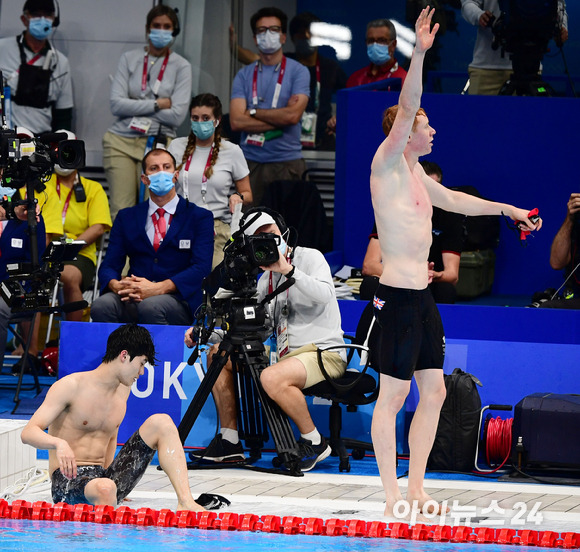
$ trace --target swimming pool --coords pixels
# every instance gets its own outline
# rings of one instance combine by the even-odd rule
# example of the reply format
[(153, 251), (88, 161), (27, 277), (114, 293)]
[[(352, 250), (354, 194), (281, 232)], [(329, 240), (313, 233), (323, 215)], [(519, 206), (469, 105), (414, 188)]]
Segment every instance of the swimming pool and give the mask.
[(123, 525), (104, 525), (93, 523), (72, 522), (60, 523), (47, 521), (1, 519), (0, 524), (0, 549), (8, 551), (30, 551), (42, 548), (43, 552), (61, 552), (65, 549), (72, 550), (83, 549), (87, 551), (112, 550), (121, 550), (133, 552), (147, 551), (161, 547), (166, 550), (177, 551), (194, 549), (198, 552), (232, 551), (239, 552), (254, 552), (261, 549), (275, 549), (311, 552), (333, 552), (372, 551), (439, 552), (456, 550), (466, 552), (477, 549), (481, 552), (509, 552), (538, 549), (526, 546), (517, 548), (510, 545), (459, 543), (405, 540), (388, 538), (333, 537), (314, 535), (288, 535), (276, 533), (237, 532)]

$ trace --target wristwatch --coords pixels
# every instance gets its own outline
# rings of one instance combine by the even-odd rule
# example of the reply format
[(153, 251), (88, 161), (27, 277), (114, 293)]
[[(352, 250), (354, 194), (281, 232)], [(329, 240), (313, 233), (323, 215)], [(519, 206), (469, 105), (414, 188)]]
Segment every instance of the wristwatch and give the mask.
[(156, 114), (159, 110), (160, 112), (160, 107), (157, 101), (158, 100), (155, 100), (154, 105), (154, 110)]
[(249, 114), (251, 117), (255, 117), (257, 112), (257, 110), (256, 108), (252, 108), (249, 110)]
[(241, 199), (243, 202), (244, 198), (243, 194), (237, 191), (236, 191), (231, 195), (238, 195)]

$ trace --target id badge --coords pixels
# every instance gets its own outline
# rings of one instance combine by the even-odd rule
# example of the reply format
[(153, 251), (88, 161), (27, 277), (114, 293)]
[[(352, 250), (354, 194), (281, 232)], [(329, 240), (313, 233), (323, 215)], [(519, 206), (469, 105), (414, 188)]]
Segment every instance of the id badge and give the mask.
[(153, 121), (149, 118), (145, 117), (133, 117), (129, 124), (129, 128), (134, 131), (138, 132), (142, 134), (146, 134), (149, 130)]
[(265, 142), (265, 137), (264, 133), (255, 133), (247, 136), (246, 140), (246, 144), (259, 147), (263, 147), (263, 146)]
[(301, 124), (301, 143), (303, 147), (314, 147), (316, 142), (316, 135), (317, 113), (307, 113), (305, 112), (302, 117)]
[(277, 342), (277, 347), (278, 359), (282, 359), (285, 354), (287, 354), (289, 349), (288, 344), (288, 338), (287, 317), (282, 316), (280, 320), (277, 325), (277, 330), (276, 334)]
[(266, 341), (264, 345), (265, 345), (265, 351), (269, 361), (269, 365), (273, 365), (277, 363), (278, 359), (276, 343), (276, 339), (274, 335), (270, 335)]

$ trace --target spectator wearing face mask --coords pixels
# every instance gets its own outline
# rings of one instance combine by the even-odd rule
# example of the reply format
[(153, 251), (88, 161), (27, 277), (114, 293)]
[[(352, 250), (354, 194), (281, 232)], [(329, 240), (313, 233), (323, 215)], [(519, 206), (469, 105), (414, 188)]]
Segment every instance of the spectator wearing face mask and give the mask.
[(361, 85), (368, 84), (390, 78), (401, 78), (403, 83), (407, 73), (404, 69), (400, 67), (394, 56), (397, 43), (397, 39), (396, 30), (392, 22), (387, 19), (377, 19), (368, 23), (366, 34), (367, 54), (371, 64), (354, 72), (348, 79), (346, 87), (353, 87)]
[(239, 146), (228, 141), (221, 136), (222, 105), (218, 97), (212, 94), (204, 93), (193, 98), (190, 105), (191, 123), (191, 131), (188, 137), (174, 139), (168, 149), (180, 163), (177, 168), (179, 173), (176, 189), (178, 194), (213, 213), (215, 237), (212, 269), (223, 260), (223, 248), (231, 234), (230, 224), (237, 205), (248, 205), (252, 203), (252, 194), (250, 186), (248, 165)]
[(0, 39), (0, 67), (6, 86), (10, 87), (11, 105), (11, 119), (8, 123), (10, 127), (22, 126), (37, 134), (54, 130), (60, 128), (71, 129), (72, 119), (73, 98), (70, 69), (68, 59), (53, 47), (48, 39), (59, 24), (59, 18), (55, 13), (55, 5), (53, 0), (27, 0), (24, 5), (21, 20), (26, 29), (19, 36)]
[(251, 17), (251, 24), (255, 43), (259, 52), (259, 60), (241, 69), (234, 79), (230, 105), (230, 121), (233, 131), (241, 131), (241, 147), (250, 167), (250, 180), (254, 205), (260, 205), (265, 190), (274, 180), (300, 180), (307, 167), (302, 156), (301, 135), (301, 120), (308, 103), (310, 91), (310, 74), (302, 64), (285, 56), (282, 49), (287, 37), (287, 15), (276, 7), (261, 8)]
[[(178, 174), (174, 157), (165, 149), (153, 149), (142, 159), (142, 181), (148, 187), (150, 198), (132, 207), (120, 211), (113, 224), (106, 254), (99, 270), (99, 280), (101, 287), (101, 296), (92, 303), (91, 310), (92, 319), (97, 322), (187, 325), (192, 322), (193, 314), (202, 301), (201, 283), (210, 272), (213, 250), (213, 218), (211, 212), (196, 205), (178, 196), (175, 189)], [(129, 264), (128, 276), (123, 277), (122, 272), (128, 258)]]
[(111, 87), (110, 105), (116, 120), (103, 137), (103, 159), (111, 203), (111, 213), (113, 220), (120, 209), (135, 205), (140, 199), (140, 193), (145, 191), (140, 185), (139, 174), (141, 161), (146, 152), (156, 147), (166, 147), (187, 115), (187, 109), (191, 96), (192, 77), (191, 64), (170, 48), (179, 30), (179, 22), (175, 11), (168, 6), (158, 5), (151, 9), (147, 15), (146, 24), (147, 44), (144, 49), (138, 49), (127, 52), (122, 56)]
[[(86, 178), (82, 177), (76, 169), (66, 169), (55, 164), (54, 173), (46, 185), (48, 191), (58, 197), (60, 214), (65, 236), (71, 239), (85, 241), (87, 245), (81, 250), (74, 261), (65, 262), (61, 277), (64, 288), (65, 303), (82, 301), (84, 291), (92, 288), (95, 274), (97, 256), (96, 243), (103, 234), (111, 229), (112, 224), (107, 196), (100, 183)], [(66, 318), (70, 321), (82, 321), (82, 310), (72, 312), (66, 314)], [(66, 132), (69, 140), (76, 139), (75, 135), (71, 132)]]

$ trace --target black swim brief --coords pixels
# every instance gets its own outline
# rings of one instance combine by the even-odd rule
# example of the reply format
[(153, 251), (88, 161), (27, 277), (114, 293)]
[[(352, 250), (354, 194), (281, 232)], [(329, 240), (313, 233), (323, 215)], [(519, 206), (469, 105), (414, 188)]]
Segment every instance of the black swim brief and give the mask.
[(374, 307), (374, 315), (381, 329), (378, 340), (380, 364), (379, 369), (381, 373), (402, 380), (411, 380), (415, 370), (430, 369), (442, 369), (445, 352), (445, 340), (442, 322), (436, 305), (429, 289), (419, 290), (396, 288), (379, 284), (373, 301)]
[(54, 503), (63, 502), (70, 504), (87, 503), (84, 490), (89, 481), (98, 478), (107, 478), (113, 480), (117, 487), (117, 505), (133, 490), (143, 476), (156, 451), (148, 446), (141, 438), (137, 430), (124, 445), (108, 468), (97, 465), (77, 466), (77, 476), (71, 480), (66, 478), (58, 468), (52, 473), (52, 497)]

